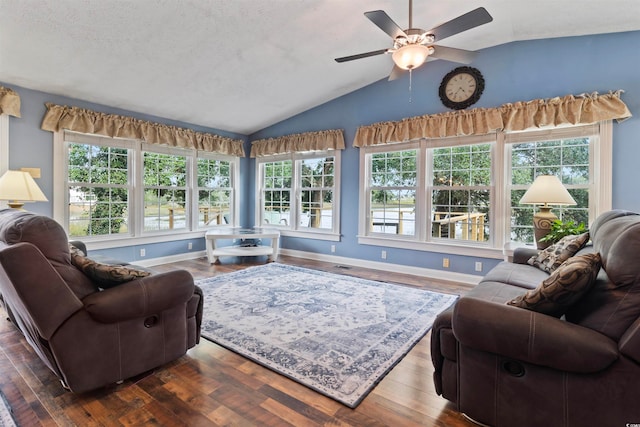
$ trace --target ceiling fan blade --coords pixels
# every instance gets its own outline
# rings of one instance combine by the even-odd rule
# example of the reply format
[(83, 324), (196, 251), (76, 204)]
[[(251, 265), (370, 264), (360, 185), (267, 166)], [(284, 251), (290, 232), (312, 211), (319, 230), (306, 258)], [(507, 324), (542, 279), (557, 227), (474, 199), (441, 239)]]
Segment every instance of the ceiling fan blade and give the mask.
[(407, 37), (406, 33), (382, 10), (377, 10), (373, 11), (365, 12), (364, 15), (369, 19), (376, 25), (395, 40), (399, 36)]
[(349, 56), (337, 58), (335, 58), (335, 61), (339, 63), (364, 58), (378, 55), (387, 53), (389, 49), (383, 49), (379, 50), (363, 53)]
[(405, 70), (401, 69), (401, 68), (394, 64), (394, 66), (388, 78), (388, 81), (392, 81), (397, 79), (401, 77)]
[(426, 32), (426, 33), (435, 35), (435, 40), (439, 41), (443, 39), (484, 24), (491, 22), (493, 19), (484, 7), (480, 7), (465, 14), (464, 14)]
[(474, 60), (477, 55), (476, 52), (460, 49), (448, 47), (440, 46), (433, 46), (434, 52), (429, 56), (438, 59), (446, 60), (448, 61), (466, 64), (470, 64)]

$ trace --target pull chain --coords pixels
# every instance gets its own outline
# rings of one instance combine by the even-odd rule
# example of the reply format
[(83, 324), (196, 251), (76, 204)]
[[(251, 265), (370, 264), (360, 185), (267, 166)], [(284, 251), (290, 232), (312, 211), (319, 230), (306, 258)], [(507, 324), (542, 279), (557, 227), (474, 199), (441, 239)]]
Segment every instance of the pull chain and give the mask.
[(412, 69), (409, 69), (409, 103), (412, 103)]

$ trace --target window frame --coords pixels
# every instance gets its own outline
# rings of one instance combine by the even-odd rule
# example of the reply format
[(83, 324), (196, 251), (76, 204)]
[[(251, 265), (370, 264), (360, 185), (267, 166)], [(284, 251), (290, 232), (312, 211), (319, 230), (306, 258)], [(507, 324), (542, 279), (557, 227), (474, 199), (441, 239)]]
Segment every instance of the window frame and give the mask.
[[(589, 220), (592, 221), (601, 213), (611, 209), (612, 203), (612, 121), (604, 121), (597, 124), (554, 127), (509, 133), (501, 131), (492, 134), (430, 139), (420, 139), (406, 142), (360, 147), (360, 183), (358, 243), (362, 244), (490, 258), (504, 258), (503, 250), (511, 244), (510, 237), (511, 147), (513, 143), (526, 138), (564, 139), (588, 135), (595, 137), (590, 146)], [(493, 215), (489, 241), (472, 243), (460, 240), (452, 242), (436, 241), (430, 239), (432, 226), (432, 221), (427, 221), (427, 226), (415, 236), (388, 235), (371, 235), (366, 227), (369, 223), (368, 182), (370, 174), (368, 156), (372, 153), (410, 149), (417, 146), (421, 150), (416, 163), (425, 162), (419, 169), (423, 171), (423, 175), (418, 177), (421, 188), (416, 197), (416, 217), (423, 217), (431, 212), (430, 181), (432, 160), (429, 148), (484, 143), (492, 143), (491, 188), (490, 202)]]
[[(0, 113), (0, 176), (4, 174), (9, 168), (9, 115)], [(3, 201), (3, 206), (8, 206), (6, 201)]]
[[(239, 172), (240, 158), (232, 156), (154, 144), (147, 144), (140, 140), (109, 137), (63, 130), (53, 133), (54, 147), (53, 193), (53, 218), (63, 226), (68, 233), (69, 228), (68, 153), (68, 138), (73, 142), (124, 148), (130, 149), (129, 174), (132, 189), (129, 198), (129, 233), (120, 235), (75, 236), (92, 245), (92, 249), (105, 249), (151, 243), (167, 242), (202, 237), (208, 229), (216, 227), (237, 227), (239, 216)], [(144, 150), (154, 152), (184, 155), (187, 161), (186, 184), (187, 193), (185, 199), (189, 206), (186, 216), (187, 228), (176, 230), (143, 231), (144, 218), (143, 155)], [(197, 192), (192, 189), (197, 182), (197, 160), (199, 156), (229, 161), (232, 168), (232, 184), (234, 191), (234, 199), (231, 205), (233, 212), (230, 218), (230, 224), (199, 227), (197, 219), (197, 209), (192, 208), (198, 204)]]
[[(256, 200), (254, 216), (254, 223), (265, 227), (268, 225), (262, 225), (262, 215), (264, 199), (263, 195), (264, 185), (263, 180), (265, 163), (269, 163), (288, 160), (292, 162), (292, 179), (290, 203), (291, 207), (291, 213), (290, 224), (286, 226), (281, 224), (269, 224), (268, 227), (279, 229), (282, 236), (297, 237), (333, 241), (339, 241), (341, 237), (340, 232), (340, 220), (341, 212), (340, 208), (341, 168), (341, 150), (326, 150), (300, 153), (292, 153), (264, 156), (256, 158), (255, 165), (255, 178)], [(333, 190), (332, 230), (300, 226), (299, 221), (301, 208), (300, 203), (301, 193), (304, 189), (301, 184), (301, 160), (325, 158), (334, 157)]]

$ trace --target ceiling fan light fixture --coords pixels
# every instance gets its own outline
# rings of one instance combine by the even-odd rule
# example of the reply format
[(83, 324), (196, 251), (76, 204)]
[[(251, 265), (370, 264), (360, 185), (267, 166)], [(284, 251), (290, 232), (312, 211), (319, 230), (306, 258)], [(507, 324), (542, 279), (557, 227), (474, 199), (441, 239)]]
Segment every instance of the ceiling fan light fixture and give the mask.
[(406, 70), (411, 70), (419, 67), (424, 63), (430, 53), (430, 49), (428, 47), (421, 44), (408, 44), (399, 48), (393, 52), (392, 57), (395, 64), (400, 68)]

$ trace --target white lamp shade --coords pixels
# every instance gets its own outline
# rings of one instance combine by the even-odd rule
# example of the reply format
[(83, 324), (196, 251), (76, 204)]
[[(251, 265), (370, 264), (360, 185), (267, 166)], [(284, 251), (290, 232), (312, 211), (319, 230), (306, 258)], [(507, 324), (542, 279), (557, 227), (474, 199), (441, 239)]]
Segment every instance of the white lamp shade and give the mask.
[(0, 200), (6, 200), (26, 202), (39, 201), (47, 201), (46, 197), (28, 172), (8, 170), (0, 179)]
[(400, 68), (406, 70), (415, 69), (424, 63), (429, 54), (429, 48), (421, 44), (408, 44), (401, 47), (392, 53), (392, 58), (395, 64)]
[(558, 178), (553, 175), (539, 175), (523, 196), (520, 201), (521, 204), (564, 205), (576, 205), (576, 202)]

